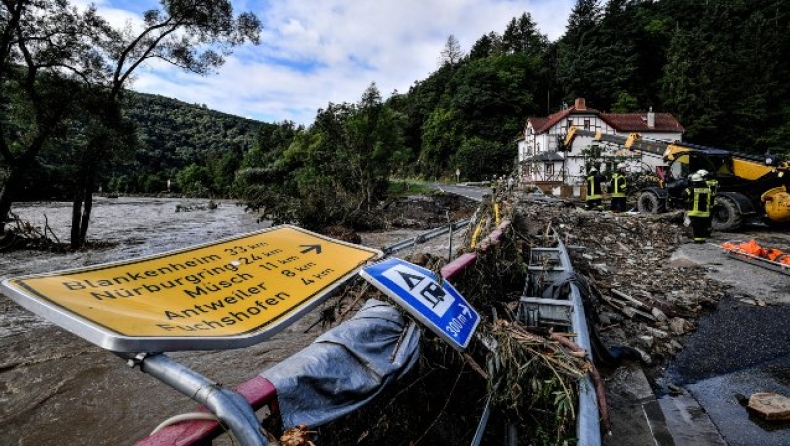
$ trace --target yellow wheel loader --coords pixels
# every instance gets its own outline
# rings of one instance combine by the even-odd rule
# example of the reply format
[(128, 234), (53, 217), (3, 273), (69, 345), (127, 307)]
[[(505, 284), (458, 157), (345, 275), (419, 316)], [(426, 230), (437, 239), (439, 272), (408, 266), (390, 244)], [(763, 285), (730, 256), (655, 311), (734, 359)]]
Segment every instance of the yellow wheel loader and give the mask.
[(563, 139), (561, 150), (569, 152), (576, 137), (591, 137), (592, 143), (612, 144), (636, 153), (646, 153), (661, 156), (665, 164), (657, 168), (659, 180), (655, 186), (642, 188), (639, 193), (637, 206), (640, 212), (657, 213), (683, 207), (682, 193), (686, 186), (688, 177), (696, 171), (705, 170), (718, 181), (719, 187), (712, 213), (714, 230), (731, 231), (739, 229), (744, 223), (759, 220), (771, 225), (790, 224), (790, 163), (773, 155), (753, 155), (686, 143), (643, 139), (640, 134), (634, 133), (627, 135), (604, 134), (600, 131), (585, 130), (571, 126)]

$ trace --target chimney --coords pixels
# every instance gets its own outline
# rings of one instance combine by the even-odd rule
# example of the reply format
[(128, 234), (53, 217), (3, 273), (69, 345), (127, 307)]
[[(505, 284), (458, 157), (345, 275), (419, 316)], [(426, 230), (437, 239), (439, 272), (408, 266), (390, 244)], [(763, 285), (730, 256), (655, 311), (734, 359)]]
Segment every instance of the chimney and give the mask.
[(652, 107), (650, 107), (648, 112), (647, 115), (647, 124), (648, 128), (655, 128), (655, 114), (652, 110)]
[(576, 98), (574, 108), (577, 110), (586, 110), (585, 99), (583, 98)]

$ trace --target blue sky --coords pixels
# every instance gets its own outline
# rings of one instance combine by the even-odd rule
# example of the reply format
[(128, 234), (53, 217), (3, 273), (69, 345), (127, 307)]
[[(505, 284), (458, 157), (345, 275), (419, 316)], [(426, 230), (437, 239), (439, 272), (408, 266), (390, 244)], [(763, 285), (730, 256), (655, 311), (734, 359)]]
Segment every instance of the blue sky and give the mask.
[[(150, 66), (136, 71), (136, 78), (131, 88), (137, 91), (167, 96), (191, 103), (205, 104), (211, 109), (268, 122), (292, 121), (307, 125), (313, 122), (317, 109), (326, 107), (328, 103), (356, 102), (371, 82), (375, 82), (385, 99), (394, 91), (406, 92), (415, 81), (422, 80), (438, 68), (439, 56), (450, 34), (456, 36), (465, 52), (484, 34), (493, 31), (501, 34), (511, 18), (529, 11), (541, 31), (554, 41), (562, 35), (575, 0), (394, 0), (233, 0), (234, 12), (250, 11), (256, 14), (264, 26), (261, 45), (240, 47), (215, 74), (202, 77), (165, 65)], [(147, 0), (94, 0), (99, 12), (112, 23), (121, 26), (128, 21), (137, 22), (143, 10), (157, 6), (158, 2)], [(86, 5), (90, 0), (72, 0), (73, 4)]]

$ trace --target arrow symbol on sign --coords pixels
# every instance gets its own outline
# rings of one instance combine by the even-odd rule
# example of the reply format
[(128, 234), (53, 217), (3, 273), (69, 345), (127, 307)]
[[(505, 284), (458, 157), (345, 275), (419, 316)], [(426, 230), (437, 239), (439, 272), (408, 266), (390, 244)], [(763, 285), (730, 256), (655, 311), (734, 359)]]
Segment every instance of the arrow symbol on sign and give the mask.
[(322, 250), (320, 243), (315, 245), (300, 245), (300, 247), (305, 248), (307, 248), (301, 251), (302, 254), (315, 250), (316, 254), (320, 254)]
[(471, 310), (466, 306), (462, 304), (459, 304), (459, 305), (462, 309), (462, 314), (466, 314), (467, 316), (471, 318), (472, 316)]

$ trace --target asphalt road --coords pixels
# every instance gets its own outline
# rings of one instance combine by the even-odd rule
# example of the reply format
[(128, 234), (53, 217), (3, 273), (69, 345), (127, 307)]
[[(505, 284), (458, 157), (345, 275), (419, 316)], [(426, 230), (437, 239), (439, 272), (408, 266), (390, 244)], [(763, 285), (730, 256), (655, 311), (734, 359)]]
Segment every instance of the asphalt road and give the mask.
[(483, 196), (486, 194), (491, 194), (492, 190), (488, 187), (468, 186), (459, 184), (455, 185), (437, 184), (430, 184), (430, 186), (447, 193), (451, 193), (477, 201), (482, 201)]
[[(700, 318), (698, 330), (684, 339), (685, 347), (667, 369), (665, 386), (671, 383), (682, 387), (708, 416), (729, 446), (777, 446), (790, 444), (790, 423), (767, 423), (749, 414), (739, 402), (739, 394), (747, 397), (757, 392), (774, 392), (790, 397), (790, 331), (786, 322), (790, 319), (790, 276), (727, 257), (718, 245), (730, 240), (745, 241), (752, 238), (764, 246), (776, 247), (789, 252), (790, 234), (754, 227), (738, 234), (718, 233), (707, 245), (684, 245), (675, 255), (679, 258), (683, 257), (707, 268), (709, 276), (730, 285), (729, 293), (712, 312)], [(765, 302), (765, 306), (754, 305), (757, 300)]]

